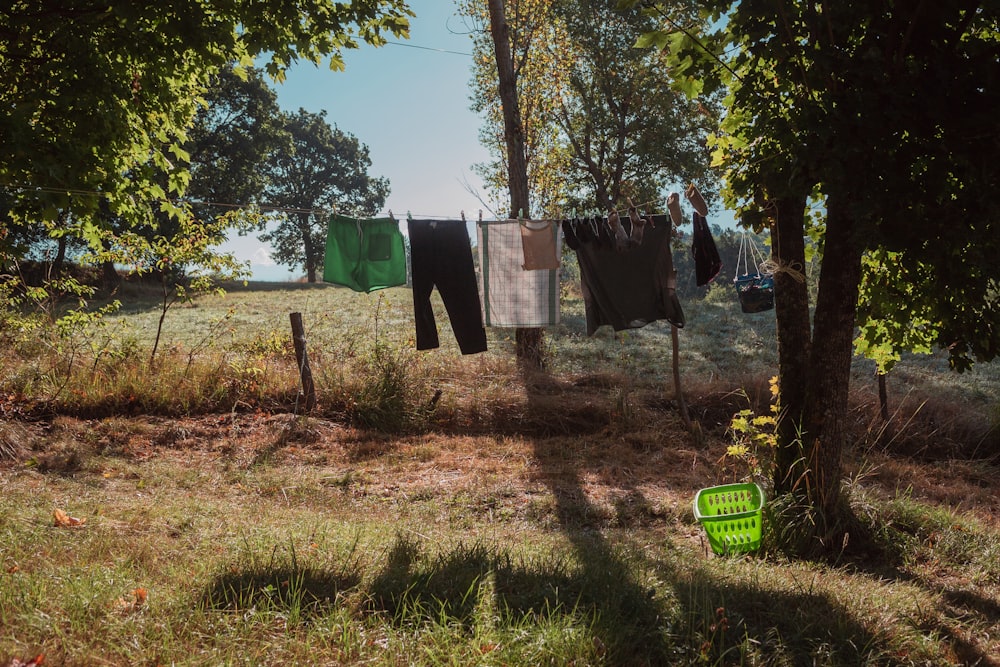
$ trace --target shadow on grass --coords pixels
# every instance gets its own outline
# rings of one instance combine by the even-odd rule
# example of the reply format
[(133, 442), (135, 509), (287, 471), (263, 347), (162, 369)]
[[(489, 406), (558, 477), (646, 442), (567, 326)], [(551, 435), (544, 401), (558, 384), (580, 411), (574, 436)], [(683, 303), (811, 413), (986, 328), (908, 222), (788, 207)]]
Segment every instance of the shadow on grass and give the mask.
[(462, 545), (430, 559), (426, 558), (420, 545), (406, 538), (397, 538), (384, 567), (371, 584), (368, 597), (373, 610), (386, 612), (398, 623), (412, 622), (415, 614), (431, 620), (446, 617), (471, 632), (483, 608), (513, 627), (527, 619), (533, 625), (537, 622), (564, 619), (589, 628), (598, 639), (609, 664), (668, 664), (668, 651), (658, 637), (660, 620), (665, 612), (641, 586), (636, 585), (627, 564), (604, 551), (599, 539), (590, 536), (581, 556), (549, 556), (513, 558), (508, 551), (479, 543), (469, 546)]
[(256, 566), (233, 567), (213, 580), (202, 595), (201, 604), (207, 609), (219, 611), (245, 612), (254, 611), (264, 612), (275, 611), (297, 615), (301, 621), (324, 615), (336, 602), (339, 593), (358, 587), (360, 580), (357, 576), (331, 572), (321, 567), (301, 566), (294, 561), (287, 563), (273, 563)]

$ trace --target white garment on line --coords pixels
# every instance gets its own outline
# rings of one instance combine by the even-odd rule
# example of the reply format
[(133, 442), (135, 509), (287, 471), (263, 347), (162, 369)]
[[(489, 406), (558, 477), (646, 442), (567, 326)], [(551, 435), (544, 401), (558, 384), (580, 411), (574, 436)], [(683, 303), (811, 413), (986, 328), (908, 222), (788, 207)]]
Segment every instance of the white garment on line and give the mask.
[[(560, 316), (559, 295), (559, 269), (524, 270), (525, 258), (520, 226), (517, 220), (504, 221), (480, 223), (477, 227), (479, 262), (478, 278), (484, 325), (491, 327), (538, 327), (558, 324)], [(556, 234), (556, 257), (561, 254), (561, 234)]]

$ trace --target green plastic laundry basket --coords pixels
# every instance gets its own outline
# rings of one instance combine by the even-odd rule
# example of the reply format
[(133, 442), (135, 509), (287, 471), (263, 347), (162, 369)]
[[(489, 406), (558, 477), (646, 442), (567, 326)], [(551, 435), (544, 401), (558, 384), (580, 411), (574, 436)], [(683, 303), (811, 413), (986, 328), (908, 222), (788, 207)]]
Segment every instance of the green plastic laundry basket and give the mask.
[(693, 508), (695, 517), (705, 529), (712, 549), (716, 554), (738, 553), (754, 551), (760, 547), (762, 531), (762, 510), (764, 503), (764, 494), (756, 483), (740, 483), (711, 487), (700, 490), (694, 499)]

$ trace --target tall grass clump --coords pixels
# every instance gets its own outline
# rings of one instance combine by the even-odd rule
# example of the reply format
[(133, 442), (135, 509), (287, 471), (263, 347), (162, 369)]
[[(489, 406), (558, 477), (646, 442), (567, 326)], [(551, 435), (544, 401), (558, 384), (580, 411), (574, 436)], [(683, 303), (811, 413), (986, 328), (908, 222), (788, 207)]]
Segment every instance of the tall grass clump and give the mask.
[(319, 377), (317, 388), (324, 411), (359, 426), (384, 432), (395, 433), (418, 430), (425, 426), (428, 410), (419, 406), (420, 397), (426, 393), (427, 376), (417, 355), (388, 334), (386, 326), (388, 306), (384, 297), (380, 295), (367, 325), (354, 328), (349, 334), (338, 338), (338, 349), (324, 353), (322, 366), (318, 366)]

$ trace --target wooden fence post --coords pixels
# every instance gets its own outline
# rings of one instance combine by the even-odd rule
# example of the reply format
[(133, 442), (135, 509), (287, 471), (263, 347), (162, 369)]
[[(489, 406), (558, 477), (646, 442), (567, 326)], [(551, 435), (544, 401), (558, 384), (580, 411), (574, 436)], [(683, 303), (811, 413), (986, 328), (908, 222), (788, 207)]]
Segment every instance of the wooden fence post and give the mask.
[(316, 407), (316, 397), (315, 388), (306, 350), (306, 342), (301, 312), (294, 312), (290, 314), (293, 343), (301, 379), (302, 389), (301, 393), (304, 398), (304, 405), (305, 411), (310, 411)]

